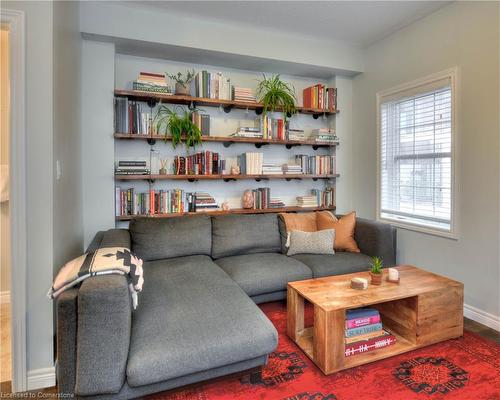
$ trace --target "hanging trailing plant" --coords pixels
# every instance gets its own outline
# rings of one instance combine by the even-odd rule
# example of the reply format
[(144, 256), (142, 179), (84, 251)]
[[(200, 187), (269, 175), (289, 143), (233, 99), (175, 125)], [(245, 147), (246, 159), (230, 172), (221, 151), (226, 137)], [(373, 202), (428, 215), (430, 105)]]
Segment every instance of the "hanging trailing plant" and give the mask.
[(202, 136), (200, 128), (193, 122), (193, 113), (198, 110), (188, 110), (179, 106), (172, 110), (164, 104), (159, 107), (155, 116), (155, 124), (157, 133), (165, 135), (165, 142), (169, 139), (171, 140), (173, 148), (180, 144), (185, 143), (188, 153), (191, 146), (194, 148), (202, 142)]
[(284, 115), (284, 120), (286, 121), (288, 117), (296, 112), (296, 98), (295, 91), (293, 86), (281, 80), (279, 74), (268, 78), (263, 73), (263, 80), (258, 83), (257, 90), (257, 94), (259, 101), (263, 106), (263, 114), (265, 115), (269, 112), (282, 111)]

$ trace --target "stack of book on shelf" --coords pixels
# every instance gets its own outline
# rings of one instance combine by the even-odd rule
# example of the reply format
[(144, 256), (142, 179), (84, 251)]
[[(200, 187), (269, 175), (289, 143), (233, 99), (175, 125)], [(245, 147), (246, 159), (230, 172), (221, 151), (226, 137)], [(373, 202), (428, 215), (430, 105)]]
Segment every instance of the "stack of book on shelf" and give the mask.
[(192, 122), (201, 130), (201, 134), (204, 136), (209, 136), (210, 134), (210, 115), (206, 114), (201, 114), (197, 112), (193, 112), (192, 115)]
[(149, 175), (150, 171), (147, 165), (147, 161), (129, 160), (120, 160), (115, 168), (115, 175)]
[(328, 142), (333, 143), (338, 141), (336, 134), (334, 129), (326, 128), (322, 128), (318, 129), (314, 129), (312, 132), (311, 139), (316, 141), (317, 142)]
[(194, 195), (194, 201), (190, 202), (190, 196), (188, 196), (188, 205), (190, 206), (188, 210), (190, 211), (201, 212), (214, 211), (219, 209), (219, 206), (216, 201), (209, 193), (205, 192), (196, 192), (192, 195)]
[(252, 94), (252, 90), (250, 88), (246, 88), (233, 86), (232, 88), (233, 100), (237, 101), (252, 102), (256, 102), (256, 97)]
[(272, 118), (268, 115), (261, 115), (255, 119), (255, 125), (262, 133), (262, 137), (265, 139), (286, 140), (286, 125), (283, 119), (277, 118)]
[(336, 173), (336, 160), (335, 156), (325, 155), (307, 156), (309, 155), (296, 155), (295, 158), (296, 163), (300, 165), (304, 174), (323, 175), (328, 175)]
[(172, 94), (172, 87), (166, 83), (165, 76), (164, 74), (159, 74), (147, 72), (140, 72), (139, 76), (137, 80), (133, 82), (133, 90), (140, 91), (159, 93), (166, 94)]
[(265, 175), (271, 175), (276, 174), (274, 175), (279, 175), (283, 174), (282, 166), (276, 163), (263, 163), (262, 166), (262, 174)]
[(311, 194), (315, 196), (316, 197), (318, 206), (325, 207), (334, 207), (335, 205), (335, 187), (328, 187), (324, 189), (326, 190), (314, 189), (311, 190)]
[(319, 84), (303, 89), (303, 107), (308, 108), (318, 109), (326, 111), (335, 111), (337, 102), (337, 88), (326, 88), (325, 85), (318, 83)]
[(256, 209), (265, 209), (269, 208), (270, 202), (271, 201), (270, 196), (270, 188), (259, 188), (252, 191), (253, 197), (253, 208)]
[(147, 192), (139, 193), (133, 188), (123, 190), (117, 186), (115, 189), (115, 208), (116, 216), (137, 215), (148, 215), (184, 212), (186, 200), (184, 191), (180, 189), (176, 189), (164, 191), (162, 190), (157, 191), (151, 190)]
[(298, 174), (302, 174), (302, 168), (300, 164), (290, 164), (286, 163), (288, 164), (283, 164), (282, 167), (283, 174), (288, 174), (293, 175)]
[(389, 332), (383, 329), (383, 328), (378, 310), (369, 308), (346, 310), (345, 343), (345, 356), (347, 357), (361, 353), (385, 347), (394, 344), (397, 338)]
[(285, 206), (285, 204), (281, 199), (277, 198), (271, 198), (270, 201), (269, 208), (284, 208)]
[(183, 157), (184, 156), (175, 156), (174, 161), (174, 170), (176, 175), (211, 175), (222, 174), (225, 168), (225, 160), (221, 160), (219, 153), (209, 151), (205, 151)]
[(243, 175), (262, 175), (263, 159), (263, 153), (252, 152), (248, 152), (242, 154), (238, 156), (238, 164), (240, 168), (240, 173)]
[(230, 136), (234, 136), (236, 137), (257, 138), (262, 138), (263, 136), (262, 131), (261, 133), (260, 128), (256, 127), (239, 127), (237, 131)]
[(196, 98), (197, 97), (226, 100), (231, 100), (231, 88), (230, 79), (226, 77), (220, 72), (212, 73), (205, 71), (198, 72), (194, 80)]
[(114, 114), (115, 118), (114, 122), (115, 132), (120, 133), (138, 134), (147, 135), (151, 133), (152, 119), (151, 109), (147, 105), (133, 101), (129, 101), (128, 98), (120, 97), (116, 97), (114, 102), (115, 112)]
[(286, 139), (292, 141), (301, 141), (305, 140), (305, 135), (304, 130), (300, 129), (292, 129), (288, 128), (286, 132)]
[(316, 196), (310, 195), (305, 195), (303, 196), (299, 196), (295, 199), (297, 199), (297, 206), (300, 207), (317, 207), (318, 205), (317, 199)]

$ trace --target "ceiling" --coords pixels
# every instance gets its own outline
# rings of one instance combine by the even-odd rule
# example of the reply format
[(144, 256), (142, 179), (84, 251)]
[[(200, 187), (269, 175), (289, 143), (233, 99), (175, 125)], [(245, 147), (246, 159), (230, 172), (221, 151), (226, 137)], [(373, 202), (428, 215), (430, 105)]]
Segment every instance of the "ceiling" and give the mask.
[(310, 37), (341, 41), (349, 45), (362, 46), (367, 46), (395, 32), (405, 26), (432, 13), (451, 1), (228, 1), (136, 1), (124, 3), (138, 7), (148, 7), (167, 12), (190, 17), (255, 27), (293, 33)]

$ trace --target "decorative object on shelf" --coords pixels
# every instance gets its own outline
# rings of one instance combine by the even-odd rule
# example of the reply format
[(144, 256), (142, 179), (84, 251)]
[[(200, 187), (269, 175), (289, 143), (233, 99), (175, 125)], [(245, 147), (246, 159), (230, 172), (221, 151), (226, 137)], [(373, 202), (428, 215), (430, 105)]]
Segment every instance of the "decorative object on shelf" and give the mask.
[(388, 274), (387, 281), (392, 283), (396, 283), (399, 284), (400, 280), (399, 271), (395, 268), (389, 268), (388, 270)]
[(382, 283), (383, 269), (382, 271), (383, 266), (383, 262), (381, 258), (376, 256), (372, 257), (370, 272), (371, 280), (371, 284), (375, 285), (379, 285)]
[(263, 104), (263, 115), (265, 115), (269, 112), (279, 111), (283, 111), (283, 118), (285, 122), (290, 115), (296, 113), (296, 105), (295, 107), (296, 97), (293, 86), (281, 80), (279, 75), (274, 75), (270, 78), (267, 78), (264, 73), (262, 82), (260, 81), (257, 87), (257, 94), (259, 98), (259, 102)]
[(168, 159), (164, 158), (165, 159), (160, 159), (160, 165), (159, 174), (162, 175), (166, 175), (167, 173), (167, 165)]
[(358, 277), (356, 277), (351, 279), (351, 288), (359, 290), (364, 290), (368, 288), (368, 280), (364, 278)]
[(233, 165), (230, 170), (230, 174), (233, 175), (239, 175), (241, 171), (240, 168), (241, 167), (237, 165)]
[(200, 129), (193, 121), (192, 114), (198, 110), (188, 110), (179, 106), (174, 109), (176, 110), (180, 110), (182, 114), (180, 114), (163, 104), (158, 109), (154, 119), (156, 130), (160, 135), (163, 129), (165, 137), (165, 141), (167, 141), (167, 135), (171, 139), (173, 148), (174, 148), (184, 140), (188, 153), (190, 147), (194, 147), (194, 148), (202, 142), (202, 134)]
[(252, 209), (254, 205), (254, 200), (253, 191), (251, 190), (247, 190), (243, 193), (242, 202), (242, 208), (247, 209)]
[(180, 71), (176, 74), (167, 74), (167, 76), (175, 82), (175, 95), (190, 95), (190, 84), (193, 79), (195, 75), (194, 69), (186, 72), (185, 77)]
[(224, 201), (221, 205), (222, 210), (226, 211), (230, 210), (229, 202), (228, 201)]

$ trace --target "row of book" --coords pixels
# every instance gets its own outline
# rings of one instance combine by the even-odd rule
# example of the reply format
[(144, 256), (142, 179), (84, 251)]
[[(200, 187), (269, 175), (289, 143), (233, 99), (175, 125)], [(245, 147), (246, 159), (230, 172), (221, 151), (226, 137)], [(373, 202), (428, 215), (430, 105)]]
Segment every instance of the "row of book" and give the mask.
[(115, 117), (114, 122), (115, 132), (120, 133), (147, 135), (151, 133), (152, 125), (152, 115), (150, 107), (140, 102), (130, 101), (125, 97), (116, 97), (114, 101), (115, 112), (114, 115)]
[(305, 155), (295, 155), (295, 163), (300, 166), (301, 170), (303, 174), (322, 175), (330, 175), (336, 173), (336, 157), (329, 155), (317, 155), (313, 156)]
[(164, 190), (152, 190), (145, 192), (137, 192), (134, 188), (124, 189), (117, 187), (115, 189), (115, 208), (116, 216), (139, 215), (150, 215), (189, 212), (199, 212), (214, 211), (219, 209), (219, 205), (209, 193), (203, 192), (186, 192), (180, 189)]
[(361, 353), (370, 351), (388, 346), (396, 343), (396, 337), (389, 332), (383, 329), (379, 311), (372, 308), (360, 308), (346, 311), (345, 336), (345, 356), (347, 357)]
[(261, 175), (263, 170), (263, 153), (253, 152), (247, 152), (238, 156), (238, 165), (240, 169), (240, 173), (244, 175)]
[(312, 189), (311, 194), (313, 196), (316, 198), (316, 202), (317, 206), (324, 207), (333, 207), (336, 205), (335, 196), (335, 187), (327, 187), (323, 190), (319, 189)]
[(311, 134), (311, 139), (315, 140), (317, 142), (327, 142), (331, 143), (336, 142), (338, 141), (338, 137), (337, 137), (334, 129), (328, 128), (321, 128), (317, 129), (314, 129)]
[(220, 72), (212, 73), (205, 70), (197, 73), (194, 79), (195, 92), (195, 96), (205, 98), (227, 100), (231, 100), (232, 95), (230, 79), (226, 77)]
[(206, 114), (201, 114), (198, 112), (193, 112), (192, 115), (192, 121), (200, 130), (202, 135), (205, 136), (210, 136), (210, 122), (211, 118), (210, 115)]
[(171, 85), (167, 84), (164, 74), (160, 74), (147, 72), (140, 72), (139, 76), (137, 80), (133, 82), (133, 90), (140, 91), (158, 93), (167, 94), (172, 95), (172, 89)]
[(263, 139), (267, 139), (286, 140), (286, 125), (283, 119), (279, 118), (273, 118), (269, 115), (261, 116), (255, 119), (255, 123), (256, 127), (260, 130)]
[(328, 88), (324, 85), (319, 83), (315, 85), (304, 89), (303, 90), (303, 107), (308, 108), (319, 109), (327, 111), (332, 111), (336, 110), (337, 104), (337, 88)]
[(213, 175), (222, 174), (226, 167), (226, 163), (225, 160), (221, 159), (220, 154), (216, 152), (206, 151), (182, 157), (184, 156), (175, 156), (174, 161), (174, 170), (176, 175)]

